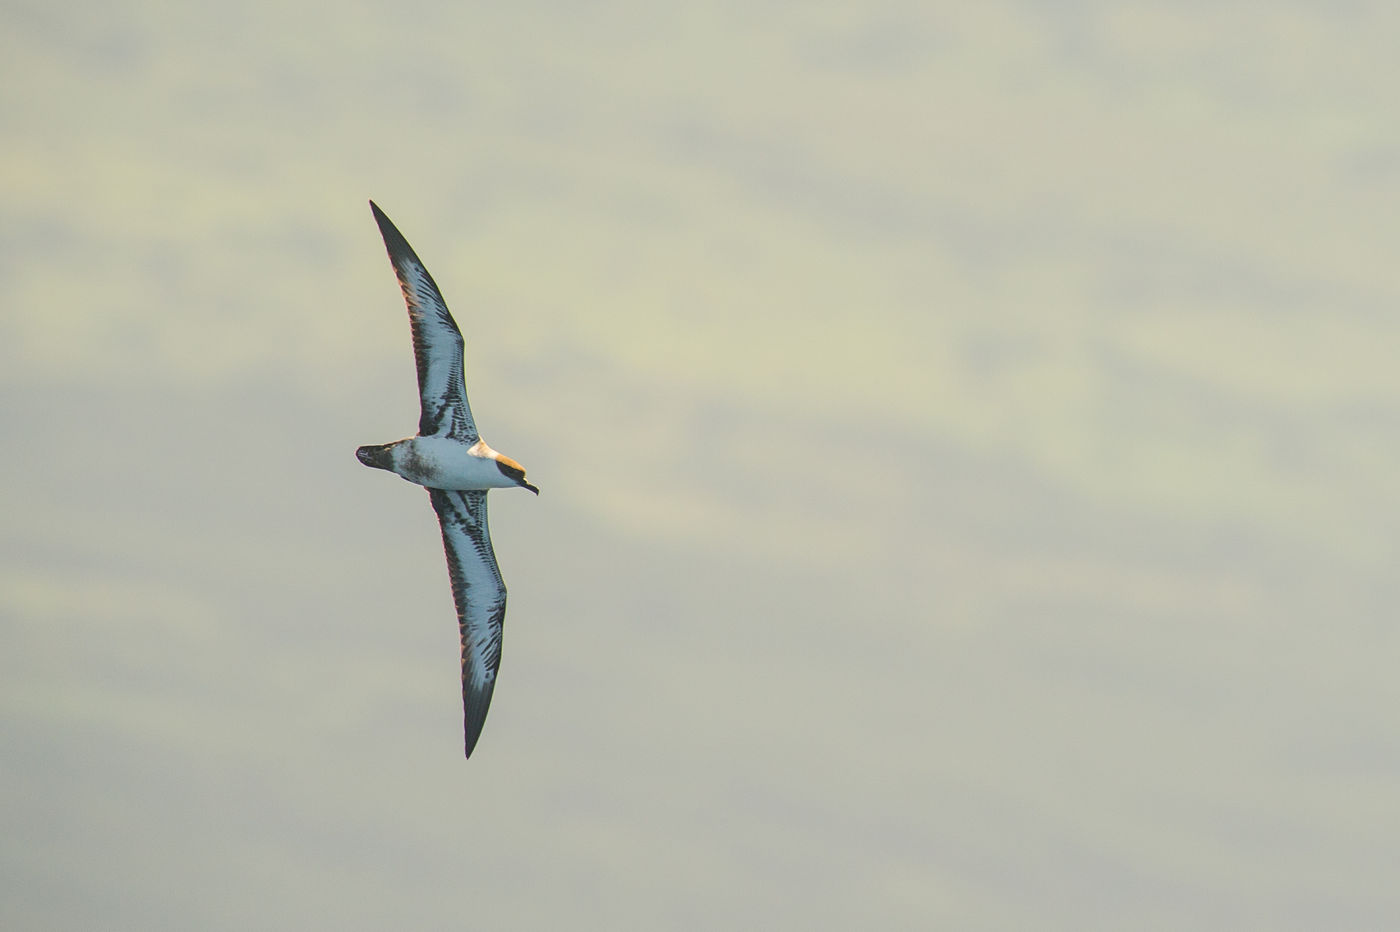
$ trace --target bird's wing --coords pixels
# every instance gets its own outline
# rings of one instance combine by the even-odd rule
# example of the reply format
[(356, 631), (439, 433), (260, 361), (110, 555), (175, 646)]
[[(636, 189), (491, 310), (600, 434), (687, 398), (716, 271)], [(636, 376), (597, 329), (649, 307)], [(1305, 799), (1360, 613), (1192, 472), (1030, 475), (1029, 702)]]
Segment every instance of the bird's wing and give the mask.
[(406, 302), (410, 319), (421, 405), (419, 435), (438, 435), (473, 443), (480, 439), (467, 400), (463, 371), (463, 337), (436, 284), (410, 245), (386, 215), (371, 200), (370, 205), (380, 230)]
[(453, 491), (429, 489), (432, 504), (439, 518), (453, 594), (459, 620), (466, 756), (470, 757), (482, 729), (493, 691), (499, 665), (507, 594), (494, 554), (488, 528), (486, 491)]

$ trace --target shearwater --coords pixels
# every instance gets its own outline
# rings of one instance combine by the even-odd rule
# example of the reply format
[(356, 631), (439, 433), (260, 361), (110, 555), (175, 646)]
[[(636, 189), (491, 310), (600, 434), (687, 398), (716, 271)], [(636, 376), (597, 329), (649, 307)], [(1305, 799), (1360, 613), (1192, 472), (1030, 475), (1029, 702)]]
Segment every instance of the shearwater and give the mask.
[(359, 446), (355, 454), (364, 465), (389, 471), (426, 488), (439, 520), (459, 624), (466, 757), (470, 757), (478, 741), (490, 703), (499, 666), (507, 594), (490, 539), (487, 514), (487, 489), (521, 487), (538, 494), (518, 462), (492, 449), (480, 438), (465, 391), (462, 335), (435, 282), (408, 242), (373, 201), (369, 202), (400, 285), (409, 315), (420, 397), (418, 435), (387, 444)]

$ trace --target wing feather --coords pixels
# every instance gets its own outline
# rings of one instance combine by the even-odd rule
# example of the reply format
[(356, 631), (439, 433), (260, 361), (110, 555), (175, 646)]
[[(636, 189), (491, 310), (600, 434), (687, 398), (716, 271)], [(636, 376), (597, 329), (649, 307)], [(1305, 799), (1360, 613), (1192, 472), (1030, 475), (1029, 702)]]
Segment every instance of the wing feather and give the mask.
[(401, 233), (372, 200), (371, 207), (404, 296), (410, 319), (420, 398), (419, 435), (439, 435), (474, 443), (479, 437), (468, 403), (463, 372), (463, 337), (431, 275)]
[(480, 735), (491, 699), (499, 666), (507, 595), (490, 540), (485, 491), (452, 491), (429, 489), (431, 501), (440, 523), (453, 595), (459, 620), (466, 757), (470, 757)]

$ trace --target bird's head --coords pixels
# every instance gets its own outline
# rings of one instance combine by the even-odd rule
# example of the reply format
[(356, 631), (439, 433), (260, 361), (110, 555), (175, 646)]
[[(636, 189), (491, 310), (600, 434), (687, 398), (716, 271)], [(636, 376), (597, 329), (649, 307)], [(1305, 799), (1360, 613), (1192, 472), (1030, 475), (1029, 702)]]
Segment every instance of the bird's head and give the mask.
[(538, 495), (539, 491), (537, 487), (527, 481), (524, 468), (517, 462), (510, 458), (498, 453), (495, 457), (499, 471), (516, 484)]

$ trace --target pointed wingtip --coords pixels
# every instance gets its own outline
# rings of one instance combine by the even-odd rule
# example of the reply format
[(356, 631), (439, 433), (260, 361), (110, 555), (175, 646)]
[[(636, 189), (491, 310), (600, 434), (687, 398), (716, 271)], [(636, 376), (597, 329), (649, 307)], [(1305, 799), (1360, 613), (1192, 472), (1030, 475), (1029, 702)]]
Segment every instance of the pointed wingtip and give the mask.
[(464, 752), (464, 759), (470, 759), (475, 748), (480, 738), (484, 723), (484, 719), (473, 723), (469, 720), (465, 731)]
[(494, 689), (494, 680), (480, 690), (464, 685), (463, 695), (464, 750), (466, 758), (470, 758), (481, 736)]
[(373, 215), (382, 232), (387, 235), (391, 230), (395, 236), (402, 238), (399, 232), (392, 222), (377, 204), (371, 199), (369, 202)]
[(421, 261), (400, 231), (371, 198), (370, 203), (373, 215), (380, 230), (383, 240), (391, 258), (396, 264), (401, 257), (410, 259), (421, 266)]

